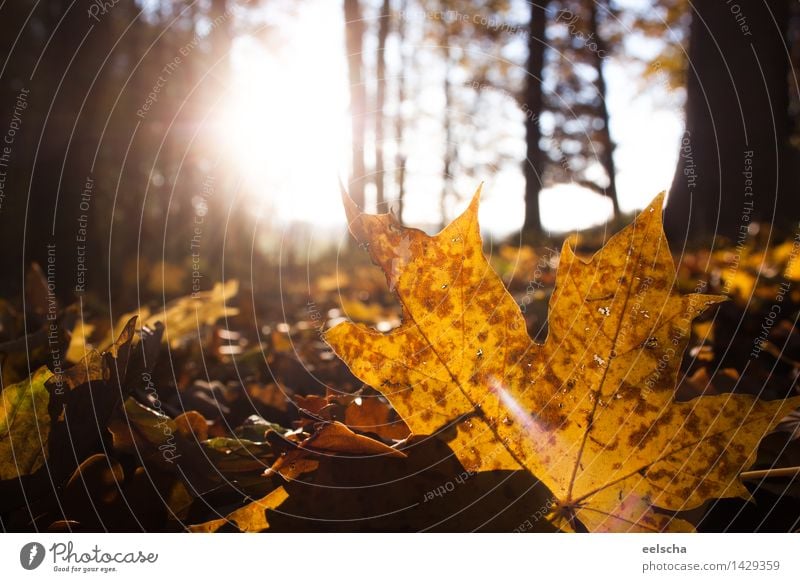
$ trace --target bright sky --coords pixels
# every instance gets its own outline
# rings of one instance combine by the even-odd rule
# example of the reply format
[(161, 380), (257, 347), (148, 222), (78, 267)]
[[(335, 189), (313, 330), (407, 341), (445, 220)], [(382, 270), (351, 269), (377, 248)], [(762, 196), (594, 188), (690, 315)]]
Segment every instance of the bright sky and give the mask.
[[(348, 92), (343, 32), (341, 4), (327, 0), (318, 0), (298, 7), (293, 30), (282, 25), (280, 51), (271, 53), (253, 40), (239, 39), (234, 48), (235, 75), (232, 96), (225, 109), (224, 140), (250, 191), (257, 193), (261, 209), (287, 222), (298, 220), (328, 227), (345, 223), (338, 191), (339, 176), (346, 180), (349, 156)], [(654, 195), (670, 186), (683, 125), (678, 110), (657, 110), (648, 97), (635, 94), (639, 84), (624, 67), (611, 63), (606, 67), (613, 138), (617, 141), (618, 190), (622, 209), (627, 212), (645, 206)], [(541, 193), (542, 220), (546, 229), (562, 232), (602, 223), (610, 214), (610, 203), (599, 195), (566, 184)], [(522, 225), (524, 181), (520, 169), (509, 169), (487, 177), (481, 213), (482, 227), (497, 236), (509, 235)], [(406, 220), (430, 225), (438, 223), (440, 181), (434, 162), (442, 149), (437, 145), (433, 151), (422, 152), (417, 162), (409, 166)], [(459, 180), (458, 191), (465, 205), (475, 185)]]

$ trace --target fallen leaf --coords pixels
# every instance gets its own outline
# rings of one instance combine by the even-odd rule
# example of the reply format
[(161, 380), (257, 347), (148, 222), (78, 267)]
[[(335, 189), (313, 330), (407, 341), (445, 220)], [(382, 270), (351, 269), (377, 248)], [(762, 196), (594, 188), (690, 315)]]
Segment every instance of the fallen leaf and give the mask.
[(67, 361), (73, 363), (77, 363), (85, 359), (92, 350), (92, 346), (88, 341), (95, 329), (94, 325), (83, 321), (82, 319), (78, 319), (74, 327), (71, 332), (69, 345), (66, 356)]
[(199, 412), (192, 410), (188, 410), (174, 419), (175, 426), (178, 433), (189, 440), (204, 441), (208, 438), (208, 422)]
[(125, 512), (125, 500), (123, 496), (124, 470), (117, 461), (102, 454), (94, 454), (83, 461), (74, 472), (64, 487), (62, 498), (66, 515), (84, 528), (89, 524), (94, 529), (111, 526), (108, 521), (113, 514)]
[(383, 326), (388, 330), (398, 326), (400, 323), (395, 312), (378, 304), (368, 304), (356, 299), (351, 299), (346, 297), (342, 297), (341, 302), (344, 315), (351, 320)]
[(247, 384), (246, 389), (250, 397), (254, 402), (258, 402), (279, 412), (286, 412), (289, 408), (290, 401), (289, 398), (292, 394), (292, 391), (286, 387), (281, 386), (272, 382), (264, 384), (252, 382)]
[(344, 424), (356, 431), (376, 434), (380, 437), (387, 440), (401, 440), (406, 438), (410, 435), (410, 431), (403, 421), (397, 417), (392, 408), (384, 401), (375, 397), (359, 397), (350, 402), (345, 410)]
[(273, 462), (275, 456), (269, 443), (265, 442), (254, 442), (246, 439), (217, 437), (203, 443), (204, 452), (220, 471), (227, 474), (254, 472), (260, 474)]
[(62, 394), (61, 386), (65, 385), (71, 391), (90, 382), (111, 380), (112, 375), (116, 375), (119, 379), (124, 379), (129, 359), (136, 328), (136, 316), (128, 319), (120, 331), (116, 340), (103, 352), (93, 349), (86, 352), (81, 360), (66, 370), (61, 374), (57, 374), (50, 383), (51, 388), (55, 394)]
[(196, 335), (202, 325), (212, 325), (220, 319), (238, 315), (239, 309), (227, 306), (226, 302), (238, 293), (238, 280), (232, 279), (224, 283), (216, 283), (211, 291), (201, 292), (175, 300), (166, 307), (162, 312), (154, 314), (143, 323), (151, 328), (159, 321), (163, 321), (165, 329), (164, 338), (173, 347), (178, 347), (187, 336)]
[(381, 455), (404, 458), (406, 455), (400, 451), (371, 438), (357, 434), (340, 422), (324, 423), (324, 425), (301, 444), (300, 448), (327, 453), (334, 453), (356, 455)]
[(111, 432), (114, 446), (116, 450), (140, 455), (145, 443), (157, 449), (165, 447), (170, 441), (174, 441), (174, 435), (179, 434), (177, 422), (161, 412), (143, 405), (132, 398), (128, 398), (124, 403), (124, 417), (112, 419), (109, 423), (109, 431)]
[(173, 300), (161, 310), (154, 312), (145, 307), (123, 316), (117, 325), (100, 345), (100, 347), (111, 345), (113, 338), (118, 336), (131, 317), (138, 316), (138, 327), (157, 328), (160, 323), (164, 326), (164, 340), (168, 342), (172, 348), (177, 348), (189, 337), (196, 337), (202, 326), (211, 326), (220, 319), (236, 316), (239, 312), (238, 308), (226, 306), (226, 302), (236, 296), (239, 288), (238, 280), (231, 279), (224, 283), (216, 283), (212, 290), (199, 292)]
[(56, 313), (60, 310), (55, 295), (49, 294), (47, 280), (44, 273), (39, 264), (34, 262), (29, 267), (26, 273), (25, 280), (25, 304), (27, 311), (43, 319), (49, 312)]
[(18, 383), (4, 388), (0, 394), (0, 480), (12, 479), (31, 474), (43, 466), (46, 459), (47, 444), (50, 432), (50, 418), (48, 411), (49, 393), (44, 384), (52, 375), (46, 367), (42, 366), (29, 378)]
[(690, 335), (692, 320), (723, 297), (694, 293), (682, 296), (675, 287), (676, 271), (661, 224), (662, 194), (587, 262), (576, 255), (568, 240), (564, 245), (549, 309), (547, 342), (532, 343), (519, 308), (484, 258), (477, 217), (479, 192), (465, 212), (435, 237), (400, 225), (391, 214), (365, 215), (345, 196), (351, 231), (382, 269), (403, 306), (403, 325), (387, 335), (347, 321), (326, 332), (327, 341), (358, 378), (382, 392), (416, 435), (436, 434), (454, 425), (458, 432), (448, 443), (468, 471), (524, 468), (540, 479), (555, 496), (549, 519), (564, 531), (681, 531), (694, 529), (691, 524), (667, 513), (695, 508), (710, 498), (749, 496), (738, 475), (753, 463), (758, 442), (800, 399), (766, 402), (746, 395), (703, 396), (684, 403), (674, 399), (678, 368)]
[(326, 397), (317, 395), (294, 395), (294, 401), (300, 410), (305, 410), (313, 414), (319, 414), (322, 409), (330, 403)]
[(279, 474), (286, 479), (293, 479), (301, 474), (315, 470), (320, 456), (340, 455), (351, 456), (375, 456), (401, 458), (405, 458), (406, 454), (379, 441), (356, 433), (340, 422), (319, 423), (316, 431), (297, 446), (279, 457), (275, 463), (265, 472), (265, 476)]
[(279, 487), (262, 498), (254, 501), (234, 511), (224, 518), (214, 520), (201, 524), (190, 526), (188, 530), (194, 533), (212, 533), (227, 525), (232, 525), (242, 532), (259, 532), (269, 529), (269, 523), (265, 511), (279, 507), (289, 496), (283, 487)]

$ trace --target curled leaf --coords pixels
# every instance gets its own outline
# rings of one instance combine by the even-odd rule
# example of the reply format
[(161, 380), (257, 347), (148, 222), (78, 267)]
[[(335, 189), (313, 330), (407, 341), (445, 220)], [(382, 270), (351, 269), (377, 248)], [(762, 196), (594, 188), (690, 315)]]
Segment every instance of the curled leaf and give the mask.
[(351, 456), (382, 456), (400, 458), (405, 458), (406, 454), (377, 440), (356, 433), (340, 422), (331, 422), (318, 425), (317, 431), (304, 440), (295, 448), (280, 456), (270, 469), (265, 472), (266, 476), (277, 473), (287, 479), (292, 479), (301, 474), (315, 470), (318, 466), (317, 459), (320, 455), (328, 455), (335, 454)]

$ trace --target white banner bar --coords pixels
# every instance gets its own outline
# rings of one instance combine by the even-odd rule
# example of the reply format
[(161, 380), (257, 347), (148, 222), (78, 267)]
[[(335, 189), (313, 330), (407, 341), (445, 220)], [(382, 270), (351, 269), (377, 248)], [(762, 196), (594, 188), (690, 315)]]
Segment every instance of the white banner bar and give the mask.
[(477, 580), (481, 581), (563, 579), (608, 580), (799, 580), (798, 536), (782, 534), (641, 534), (577, 535), (555, 534), (524, 535), (504, 534), (264, 534), (4, 534), (0, 536), (0, 565), (3, 580), (111, 580), (116, 581), (173, 580), (180, 575), (193, 582), (241, 579), (371, 582), (430, 580)]

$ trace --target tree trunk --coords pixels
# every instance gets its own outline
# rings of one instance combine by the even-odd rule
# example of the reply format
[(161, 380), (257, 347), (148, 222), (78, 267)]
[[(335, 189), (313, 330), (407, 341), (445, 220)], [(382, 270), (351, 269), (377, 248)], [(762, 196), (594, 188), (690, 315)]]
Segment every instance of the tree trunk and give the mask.
[(452, 60), (450, 49), (450, 38), (445, 38), (445, 59), (444, 94), (445, 98), (444, 119), (445, 151), (443, 169), (443, 187), (440, 201), (441, 229), (445, 228), (448, 222), (447, 211), (447, 201), (454, 195), (453, 178), (455, 152), (453, 145), (453, 133), (452, 112), (453, 102), (451, 78)]
[(215, 60), (220, 62), (216, 65), (214, 73), (218, 77), (222, 79), (223, 83), (227, 83), (230, 75), (229, 54), (232, 42), (231, 20), (228, 12), (229, 8), (228, 4), (230, 0), (212, 0), (210, 10), (209, 16), (212, 22), (213, 29), (212, 33), (212, 44)]
[(601, 132), (602, 147), (601, 162), (608, 178), (608, 184), (605, 189), (605, 195), (611, 199), (613, 207), (614, 216), (619, 216), (620, 212), (616, 184), (616, 170), (613, 156), (615, 148), (615, 144), (610, 133), (610, 118), (607, 106), (607, 88), (603, 64), (604, 59), (608, 54), (608, 48), (599, 31), (598, 1), (590, 0), (590, 38), (594, 38), (597, 50), (593, 51), (595, 62), (595, 67), (598, 75), (596, 85), (600, 100), (599, 110), (603, 126)]
[(542, 231), (539, 204), (539, 195), (542, 188), (542, 174), (545, 162), (545, 155), (540, 146), (542, 136), (540, 118), (543, 107), (543, 95), (542, 78), (546, 45), (546, 28), (547, 8), (550, 0), (536, 0), (531, 3), (528, 42), (528, 58), (526, 70), (526, 84), (524, 113), (526, 117), (526, 157), (524, 169), (525, 181), (525, 215), (523, 232), (533, 235), (539, 235)]
[(376, 59), (376, 72), (377, 80), (375, 118), (375, 169), (376, 205), (379, 212), (384, 210), (385, 197), (384, 190), (385, 183), (384, 174), (384, 154), (383, 150), (384, 140), (384, 132), (386, 81), (386, 61), (385, 56), (386, 42), (390, 26), (390, 0), (383, 0), (380, 16), (378, 35), (378, 45)]
[(798, 199), (793, 190), (791, 152), (788, 146), (788, 59), (784, 41), (788, 18), (788, 0), (765, 3), (760, 0), (737, 0), (736, 4), (713, 0), (695, 1), (689, 40), (689, 70), (687, 86), (686, 124), (665, 218), (668, 237), (676, 243), (689, 239), (706, 239), (720, 234), (740, 244), (747, 239), (749, 225), (756, 220), (780, 227), (790, 227), (800, 215)]
[(400, 73), (398, 77), (398, 103), (395, 124), (395, 131), (397, 144), (396, 175), (398, 189), (397, 202), (397, 210), (398, 220), (403, 224), (403, 210), (405, 194), (405, 180), (406, 158), (403, 149), (403, 140), (405, 129), (405, 122), (403, 109), (406, 98), (406, 75), (409, 70), (409, 65), (404, 44), (405, 40), (405, 13), (407, 6), (407, 0), (400, 0), (400, 15), (398, 19), (398, 45), (400, 53)]
[(366, 172), (364, 159), (366, 86), (364, 82), (362, 54), (363, 50), (364, 23), (362, 17), (359, 0), (344, 0), (345, 35), (350, 87), (350, 109), (352, 128), (352, 168), (349, 185), (349, 193), (354, 202), (363, 210), (365, 201), (364, 191), (365, 187)]

